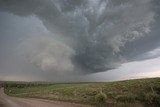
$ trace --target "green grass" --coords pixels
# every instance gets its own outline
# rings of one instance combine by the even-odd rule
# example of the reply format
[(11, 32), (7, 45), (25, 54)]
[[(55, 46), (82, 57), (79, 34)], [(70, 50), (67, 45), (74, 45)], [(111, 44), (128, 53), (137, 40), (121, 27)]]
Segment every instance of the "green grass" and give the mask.
[[(122, 105), (122, 107), (124, 107), (124, 104), (127, 105), (129, 104), (131, 107), (138, 104), (144, 104), (156, 106), (158, 107), (160, 102), (159, 100), (154, 101), (154, 99), (152, 102), (153, 97), (155, 99), (159, 98), (160, 94), (160, 78), (153, 78), (151, 79), (145, 79), (129, 80), (116, 82), (96, 83), (82, 83), (58, 84), (38, 85), (28, 85), (24, 87), (19, 87), (20, 84), (14, 85), (8, 85), (5, 89), (5, 91), (8, 95), (22, 97), (26, 97), (41, 98), (55, 100), (67, 101), (71, 102), (87, 104), (97, 105), (97, 102), (95, 101), (95, 97), (98, 93), (102, 92), (107, 95), (106, 103), (103, 105), (110, 105), (109, 107), (113, 107), (111, 105), (116, 105), (118, 104), (120, 106), (115, 106), (117, 107), (121, 107), (120, 105)], [(148, 96), (151, 95), (146, 96), (147, 93), (151, 93), (152, 96)], [(150, 101), (151, 99), (151, 103), (148, 104), (148, 100)]]

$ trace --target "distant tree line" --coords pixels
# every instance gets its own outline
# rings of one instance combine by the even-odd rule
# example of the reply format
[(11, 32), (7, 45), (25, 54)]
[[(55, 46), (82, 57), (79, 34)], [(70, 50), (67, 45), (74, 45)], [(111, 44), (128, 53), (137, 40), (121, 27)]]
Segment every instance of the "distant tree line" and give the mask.
[(43, 86), (54, 85), (50, 83), (47, 83), (43, 82), (45, 83), (39, 82), (4, 82), (1, 86), (5, 88), (21, 88), (32, 87), (36, 86), (35, 87), (39, 86)]

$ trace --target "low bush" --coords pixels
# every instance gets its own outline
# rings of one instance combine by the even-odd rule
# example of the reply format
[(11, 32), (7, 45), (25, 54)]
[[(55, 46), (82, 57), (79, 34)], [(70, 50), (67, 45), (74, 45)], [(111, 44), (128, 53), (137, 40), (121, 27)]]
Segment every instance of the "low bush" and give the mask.
[(143, 102), (145, 102), (145, 93), (144, 92), (140, 92), (139, 94), (138, 92), (137, 100)]
[(160, 105), (160, 95), (156, 93), (147, 93), (145, 96), (145, 102), (148, 104), (153, 105), (159, 107)]
[(127, 94), (129, 95), (118, 95), (116, 96), (116, 100), (119, 102), (131, 103), (135, 102), (136, 98), (136, 96), (131, 94)]
[(99, 93), (95, 96), (96, 103), (97, 102), (99, 104), (105, 103), (107, 99), (107, 95), (105, 93), (101, 92)]

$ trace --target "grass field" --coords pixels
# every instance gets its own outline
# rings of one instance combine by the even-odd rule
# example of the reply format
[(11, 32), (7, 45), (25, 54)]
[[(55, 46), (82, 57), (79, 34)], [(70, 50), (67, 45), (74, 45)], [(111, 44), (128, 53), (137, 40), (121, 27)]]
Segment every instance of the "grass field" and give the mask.
[[(5, 89), (5, 93), (12, 96), (23, 97), (41, 98), (44, 99), (56, 100), (72, 102), (76, 103), (80, 103), (99, 106), (118, 107), (144, 107), (148, 106), (155, 107), (160, 107), (160, 78), (153, 78), (149, 79), (144, 79), (130, 80), (115, 82), (92, 83), (78, 83), (52, 84), (53, 83), (47, 84), (36, 84), (36, 85), (32, 83), (22, 83), (24, 84), (18, 83), (19, 84), (13, 83), (7, 83), (4, 85)], [(101, 93), (103, 94), (107, 97), (102, 96), (98, 97), (98, 99), (97, 100), (96, 96)]]

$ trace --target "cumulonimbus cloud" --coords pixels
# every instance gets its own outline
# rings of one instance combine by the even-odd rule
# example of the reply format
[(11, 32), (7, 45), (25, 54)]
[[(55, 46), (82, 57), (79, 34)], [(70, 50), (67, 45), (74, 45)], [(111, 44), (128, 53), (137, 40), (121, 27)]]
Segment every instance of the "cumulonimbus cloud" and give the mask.
[[(41, 20), (47, 29), (54, 34), (53, 39), (54, 44), (56, 40), (59, 45), (53, 44), (50, 40), (40, 39), (36, 40), (40, 42), (34, 43), (35, 49), (42, 44), (46, 46), (41, 50), (41, 48), (36, 55), (31, 58), (31, 62), (38, 66), (45, 71), (46, 70), (54, 70), (57, 66), (61, 65), (62, 67), (55, 69), (59, 71), (75, 70), (79, 70), (87, 72), (98, 72), (107, 70), (115, 68), (119, 66), (120, 64), (132, 59), (136, 56), (143, 53), (143, 52), (136, 54), (130, 54), (135, 51), (129, 51), (130, 49), (129, 44), (136, 42), (142, 38), (146, 38), (150, 35), (152, 25), (155, 20), (155, 15), (156, 13), (153, 9), (153, 5), (152, 0), (66, 0), (16, 0), (0, 0), (0, 10), (24, 17), (34, 15)], [(43, 41), (48, 41), (46, 45)], [(58, 59), (59, 63), (56, 63)], [(64, 44), (62, 45), (58, 43)], [(66, 53), (63, 55), (61, 54)]]

